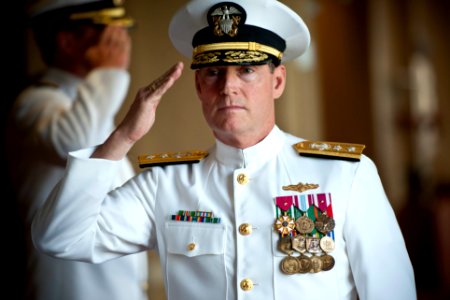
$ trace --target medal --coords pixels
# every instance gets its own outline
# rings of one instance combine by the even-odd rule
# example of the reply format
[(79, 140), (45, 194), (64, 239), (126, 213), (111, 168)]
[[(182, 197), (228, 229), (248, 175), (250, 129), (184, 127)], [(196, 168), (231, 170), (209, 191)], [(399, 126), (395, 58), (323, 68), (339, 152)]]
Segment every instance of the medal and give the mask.
[(294, 229), (295, 228), (295, 224), (291, 217), (285, 214), (285, 215), (279, 217), (276, 221), (274, 225), (276, 229), (280, 232), (282, 237), (283, 237), (290, 234)]
[(325, 271), (331, 270), (334, 266), (335, 265), (335, 261), (333, 257), (330, 255), (326, 254), (320, 257), (322, 261), (322, 270)]
[(311, 261), (309, 257), (305, 255), (301, 254), (297, 259), (299, 263), (299, 268), (298, 272), (301, 273), (308, 273), (311, 269)]
[(281, 261), (280, 266), (281, 271), (285, 274), (291, 275), (299, 272), (300, 267), (299, 266), (299, 262), (295, 257), (291, 256), (287, 256)]
[(325, 236), (320, 239), (320, 247), (324, 252), (328, 253), (333, 251), (335, 247), (335, 245), (334, 241), (331, 237)]
[(285, 237), (280, 238), (278, 242), (278, 249), (282, 252), (286, 253), (286, 254), (290, 255), (293, 253), (292, 246), (291, 238), (289, 236), (285, 236)]
[(323, 213), (316, 219), (315, 224), (315, 228), (320, 232), (324, 234), (326, 234), (334, 229), (335, 225), (334, 219), (330, 217), (325, 213)]
[(321, 248), (320, 247), (320, 239), (315, 237), (307, 237), (306, 240), (306, 249), (309, 253), (313, 254), (317, 254), (322, 252)]
[(300, 253), (304, 253), (306, 250), (306, 237), (302, 235), (298, 235), (294, 237), (293, 236), (291, 240), (292, 242), (292, 248)]
[(300, 217), (295, 221), (295, 225), (298, 232), (304, 234), (311, 233), (314, 229), (314, 222), (309, 218), (305, 215), (304, 215)]
[(311, 267), (310, 272), (313, 273), (317, 273), (321, 271), (322, 269), (323, 264), (322, 259), (318, 256), (312, 256), (311, 258), (310, 256), (311, 263)]

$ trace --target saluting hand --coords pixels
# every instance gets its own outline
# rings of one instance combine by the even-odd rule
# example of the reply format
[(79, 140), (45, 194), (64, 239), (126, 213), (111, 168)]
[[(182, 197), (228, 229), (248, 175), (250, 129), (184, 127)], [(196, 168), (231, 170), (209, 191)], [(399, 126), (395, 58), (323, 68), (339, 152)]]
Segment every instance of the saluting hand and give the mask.
[(101, 67), (112, 67), (124, 69), (128, 69), (130, 63), (131, 51), (131, 39), (126, 28), (110, 25), (103, 30), (97, 44), (89, 48), (86, 52), (86, 57), (92, 68)]
[(101, 158), (115, 160), (119, 160), (124, 157), (135, 143), (139, 140), (150, 130), (154, 123), (155, 119), (156, 109), (159, 104), (162, 97), (167, 91), (181, 75), (184, 67), (183, 62), (179, 62), (174, 65), (164, 74), (147, 86), (139, 89), (135, 98), (129, 110), (124, 119), (109, 137), (104, 144), (100, 145), (92, 155), (93, 158)]

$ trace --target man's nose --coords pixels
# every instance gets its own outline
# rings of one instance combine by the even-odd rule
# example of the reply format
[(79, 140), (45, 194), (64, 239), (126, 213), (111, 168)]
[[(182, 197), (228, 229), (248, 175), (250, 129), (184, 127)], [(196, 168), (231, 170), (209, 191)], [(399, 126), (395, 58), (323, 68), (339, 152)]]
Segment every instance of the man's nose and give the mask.
[(235, 93), (239, 83), (239, 77), (237, 73), (232, 69), (225, 69), (221, 77), (221, 92), (224, 94), (231, 94)]

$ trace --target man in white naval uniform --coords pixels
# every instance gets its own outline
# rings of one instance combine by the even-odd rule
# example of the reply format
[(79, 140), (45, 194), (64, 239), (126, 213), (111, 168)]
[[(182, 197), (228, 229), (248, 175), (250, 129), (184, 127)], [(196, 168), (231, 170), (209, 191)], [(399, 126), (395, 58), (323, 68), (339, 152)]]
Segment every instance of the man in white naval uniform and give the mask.
[[(19, 203), (28, 241), (25, 298), (36, 300), (147, 300), (147, 256), (145, 252), (121, 258), (99, 265), (56, 259), (38, 252), (32, 244), (30, 232), (32, 219), (38, 208), (42, 206), (56, 183), (63, 177), (68, 152), (103, 142), (113, 130), (115, 116), (126, 96), (130, 80), (128, 70), (131, 42), (125, 24), (133, 21), (124, 15), (123, 7), (113, 5), (112, 1), (47, 1), (31, 10), (34, 14), (32, 20), (43, 57), (49, 67), (38, 81), (24, 90), (18, 97), (11, 116), (13, 126), (8, 144), (10, 148), (11, 174)], [(129, 160), (123, 160), (119, 165), (120, 173), (109, 183), (111, 187), (120, 185), (135, 174)], [(104, 11), (114, 12), (114, 17), (105, 17), (102, 24), (93, 24), (93, 19)], [(88, 17), (70, 21), (69, 16), (89, 12)], [(53, 47), (53, 30), (56, 37)]]
[(300, 17), (289, 8), (275, 0), (254, 0), (223, 2), (215, 0), (195, 0), (189, 2), (177, 12), (170, 23), (169, 34), (174, 46), (183, 54), (193, 59), (191, 66), (195, 70), (195, 87), (202, 106), (204, 116), (216, 139), (215, 145), (207, 152), (157, 154), (141, 158), (141, 165), (151, 167), (112, 192), (108, 184), (119, 172), (117, 166), (135, 142), (144, 136), (154, 123), (156, 108), (163, 95), (181, 75), (184, 65), (178, 62), (165, 74), (148, 86), (139, 90), (132, 107), (123, 121), (103, 144), (71, 153), (66, 173), (34, 220), (33, 227), (34, 242), (39, 249), (56, 257), (100, 263), (122, 255), (153, 249), (159, 252), (168, 299), (283, 299), (394, 299), (410, 300), (416, 298), (414, 274), (400, 229), (372, 161), (361, 153), (362, 145), (312, 142), (285, 133), (275, 124), (274, 101), (283, 93), (286, 81), (286, 70), (282, 62), (298, 57), (307, 49), (310, 40), (309, 31)]

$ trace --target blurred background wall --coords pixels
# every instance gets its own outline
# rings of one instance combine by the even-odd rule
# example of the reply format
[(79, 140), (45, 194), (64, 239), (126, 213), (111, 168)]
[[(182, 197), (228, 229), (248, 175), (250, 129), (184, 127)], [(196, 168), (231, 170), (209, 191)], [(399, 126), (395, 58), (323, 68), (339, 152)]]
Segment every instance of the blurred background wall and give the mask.
[[(450, 233), (447, 221), (450, 217), (450, 86), (450, 33), (450, 0), (283, 0), (285, 4), (297, 11), (304, 19), (311, 31), (312, 43), (307, 53), (298, 60), (288, 63), (288, 79), (286, 93), (277, 102), (277, 122), (281, 128), (305, 138), (366, 144), (365, 153), (373, 159), (377, 165), (387, 193), (398, 217), (415, 270), (419, 299), (446, 299), (450, 294)], [(184, 0), (159, 1), (129, 0), (125, 3), (129, 13), (139, 24), (131, 32), (133, 41), (132, 62), (130, 69), (132, 80), (130, 92), (116, 121), (122, 119), (138, 88), (151, 82), (178, 60), (184, 61), (187, 67), (190, 62), (175, 51), (168, 38), (167, 29), (171, 17)], [(159, 107), (155, 126), (149, 135), (132, 149), (130, 157), (135, 160), (137, 155), (151, 152), (204, 149), (214, 141), (204, 120), (193, 87), (193, 72), (186, 67), (184, 73), (174, 88), (167, 93)], [(2, 20), (4, 29), (3, 48), (4, 79), (2, 84), (1, 121), (5, 121), (9, 109), (16, 94), (43, 66), (25, 22), (24, 0), (9, 2), (8, 12)], [(24, 265), (23, 246), (14, 200), (7, 181), (3, 181), (2, 228), (5, 232), (3, 239), (7, 246), (2, 248), (3, 257), (11, 262), (10, 267), (4, 269), (3, 291), (18, 295), (23, 286), (22, 278)], [(151, 262), (150, 300), (165, 299), (156, 254), (150, 252)]]

